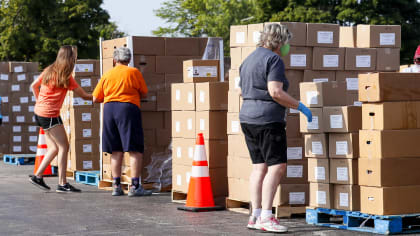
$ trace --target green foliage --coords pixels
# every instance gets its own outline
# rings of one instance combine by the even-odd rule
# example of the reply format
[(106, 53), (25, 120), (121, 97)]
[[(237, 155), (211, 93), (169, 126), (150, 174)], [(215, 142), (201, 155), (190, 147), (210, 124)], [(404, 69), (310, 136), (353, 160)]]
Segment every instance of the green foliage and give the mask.
[(45, 0), (41, 1), (25, 0), (0, 0), (0, 30), (2, 33), (0, 36), (0, 60), (33, 61), (40, 61), (43, 67), (54, 61), (58, 50), (61, 45), (69, 44), (78, 46), (78, 58), (99, 58), (99, 37), (101, 36), (108, 39), (125, 35), (118, 31), (115, 24), (109, 22), (109, 15), (105, 10), (101, 8), (102, 0), (88, 0), (84, 1), (74, 0)]

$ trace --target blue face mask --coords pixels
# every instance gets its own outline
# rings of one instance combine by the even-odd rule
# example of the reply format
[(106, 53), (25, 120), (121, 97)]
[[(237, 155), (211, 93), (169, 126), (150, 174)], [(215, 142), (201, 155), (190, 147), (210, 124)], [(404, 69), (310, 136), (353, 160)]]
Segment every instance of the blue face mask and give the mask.
[(285, 56), (288, 55), (288, 54), (290, 50), (290, 44), (286, 44), (284, 45), (280, 48), (280, 52), (281, 56)]

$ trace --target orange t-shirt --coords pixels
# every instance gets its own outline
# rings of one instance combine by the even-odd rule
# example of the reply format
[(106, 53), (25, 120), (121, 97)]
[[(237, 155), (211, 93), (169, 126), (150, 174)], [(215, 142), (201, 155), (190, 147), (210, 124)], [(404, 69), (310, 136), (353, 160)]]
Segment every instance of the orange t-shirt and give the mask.
[[(66, 94), (68, 90), (73, 90), (79, 87), (78, 83), (75, 80), (72, 76), (70, 76), (68, 88), (62, 88), (41, 84), (40, 91), (38, 98), (35, 105), (34, 112), (37, 115), (43, 117), (58, 117), (60, 114), (60, 110), (64, 101)], [(42, 75), (41, 73), (39, 80), (42, 81)]]
[(130, 67), (123, 65), (118, 65), (103, 75), (96, 87), (92, 95), (99, 101), (103, 101), (104, 103), (111, 102), (124, 102), (131, 103), (137, 105), (140, 109), (140, 94), (146, 94), (148, 91), (145, 81), (140, 71), (136, 68)]

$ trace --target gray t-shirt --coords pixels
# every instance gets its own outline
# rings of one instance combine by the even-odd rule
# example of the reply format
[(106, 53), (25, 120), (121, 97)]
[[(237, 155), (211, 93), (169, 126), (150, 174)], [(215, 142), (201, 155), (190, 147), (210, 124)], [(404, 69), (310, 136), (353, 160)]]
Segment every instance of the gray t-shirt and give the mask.
[(284, 72), (285, 69), (284, 64), (279, 55), (268, 49), (259, 46), (256, 50), (247, 57), (239, 68), (240, 76), (240, 80), (239, 85), (242, 91), (243, 103), (241, 109), (239, 118), (241, 123), (262, 125), (277, 122), (285, 123), (285, 112), (286, 108), (273, 100), (268, 91), (268, 81), (278, 81), (283, 83), (283, 90), (287, 91), (289, 84)]

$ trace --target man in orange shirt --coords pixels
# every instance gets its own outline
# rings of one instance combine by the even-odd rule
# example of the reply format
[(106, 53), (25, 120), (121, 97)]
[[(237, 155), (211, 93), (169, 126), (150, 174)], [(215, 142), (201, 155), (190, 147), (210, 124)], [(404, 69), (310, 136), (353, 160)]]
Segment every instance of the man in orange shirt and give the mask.
[(121, 169), (124, 152), (129, 152), (132, 178), (132, 184), (129, 191), (128, 197), (152, 195), (152, 191), (144, 190), (140, 183), (140, 179), (142, 167), (142, 161), (144, 150), (144, 139), (140, 106), (140, 99), (147, 96), (148, 90), (141, 72), (137, 68), (128, 67), (131, 57), (131, 51), (127, 48), (122, 47), (115, 50), (113, 56), (115, 67), (111, 70), (104, 74), (93, 92), (93, 102), (104, 102), (102, 142), (102, 148), (104, 152), (112, 153), (111, 158), (111, 168), (113, 179), (113, 190), (112, 195), (117, 196), (124, 195), (121, 186)]

